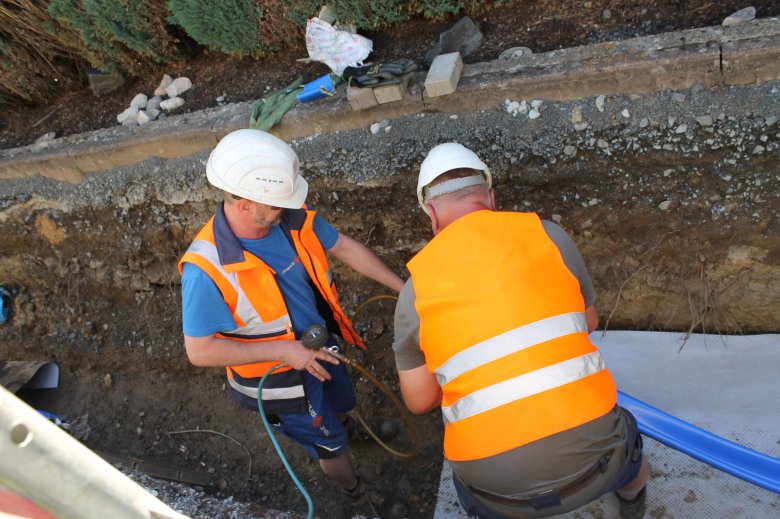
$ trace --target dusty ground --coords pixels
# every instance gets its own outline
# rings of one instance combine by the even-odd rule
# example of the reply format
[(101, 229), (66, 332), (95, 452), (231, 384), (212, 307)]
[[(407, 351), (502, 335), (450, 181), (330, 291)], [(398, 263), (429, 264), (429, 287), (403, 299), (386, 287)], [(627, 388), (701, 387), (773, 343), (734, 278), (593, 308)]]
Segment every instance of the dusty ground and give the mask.
[[(219, 54), (200, 53), (187, 61), (150, 70), (146, 77), (130, 78), (124, 87), (98, 98), (94, 97), (86, 84), (81, 90), (63, 92), (61, 98), (46, 106), (30, 107), (5, 107), (0, 114), (0, 149), (29, 144), (52, 131), (58, 137), (116, 125), (116, 115), (122, 112), (138, 92), (151, 94), (165, 72), (173, 76), (185, 75), (192, 79), (195, 88), (185, 95), (186, 105), (176, 113), (189, 112), (217, 106), (216, 98), (224, 94), (230, 103), (260, 98), (267, 88), (275, 89), (283, 87), (300, 75), (309, 81), (329, 71), (323, 64), (299, 64), (296, 59), (308, 56), (301, 40), (301, 47), (283, 55), (263, 60), (227, 58)], [(683, 0), (597, 0), (577, 3), (548, 1), (522, 0), (507, 6), (489, 7), (473, 17), (485, 36), (481, 48), (463, 60), (468, 64), (496, 59), (504, 49), (523, 45), (537, 53), (599, 42), (720, 24), (726, 16), (748, 5), (756, 7), (758, 18), (780, 15), (780, 5), (772, 0), (757, 0), (748, 4), (739, 1)], [(374, 33), (363, 33), (374, 42), (373, 62), (407, 57), (423, 65), (424, 53), (438, 41), (439, 34), (457, 21), (457, 16), (441, 21), (413, 20), (400, 27)]]
[[(607, 96), (605, 113), (597, 112), (593, 100), (545, 103), (537, 127), (499, 107), (453, 119), (444, 114), (393, 120), (391, 130), (375, 136), (365, 131), (341, 132), (295, 143), (312, 187), (311, 203), (343, 231), (373, 247), (397, 272), (430, 235), (412, 196), (420, 156), (435, 143), (451, 138), (474, 148), (495, 169), (500, 208), (533, 210), (562, 223), (578, 243), (595, 279), (603, 322), (611, 328), (729, 331), (777, 331), (780, 251), (778, 125), (780, 83), (759, 86), (685, 91), (676, 102), (669, 91), (643, 97)], [(51, 359), (63, 368), (60, 389), (21, 395), (34, 406), (61, 414), (68, 422), (85, 418), (92, 431), (84, 441), (91, 448), (207, 474), (209, 502), (200, 499), (186, 512), (197, 517), (230, 517), (230, 498), (253, 505), (236, 516), (261, 516), (267, 507), (305, 514), (305, 502), (288, 479), (255, 414), (236, 408), (229, 399), (220, 370), (195, 369), (188, 363), (181, 347), (178, 275), (173, 265), (213, 210), (215, 197), (203, 178), (204, 154), (173, 161), (154, 160), (91, 178), (77, 187), (33, 178), (0, 184), (0, 272), (15, 296), (13, 320), (0, 328), (0, 358), (12, 360)], [(529, 27), (555, 48), (551, 34), (581, 37), (579, 43), (715, 22), (741, 5), (670, 2), (655, 7), (643, 2), (595, 2), (583, 13), (557, 7), (494, 11), (504, 15), (482, 24), (491, 58), (510, 45), (536, 46), (518, 37), (517, 27)], [(414, 419), (423, 439), (423, 448), (412, 460), (399, 460), (368, 441), (356, 440), (352, 451), (358, 469), (372, 481), (381, 517), (432, 517), (440, 467), (440, 417), (435, 413)], [(396, 390), (391, 355), (392, 301), (375, 301), (356, 314), (360, 304), (385, 291), (336, 266), (343, 300), (371, 349), (357, 359)], [(365, 502), (355, 506), (323, 478), (315, 464), (291, 443), (281, 441), (293, 467), (312, 495), (320, 518), (372, 514)], [(398, 418), (390, 402), (357, 375), (360, 408), (366, 415)], [(570, 115), (577, 107), (591, 126), (580, 133), (571, 130)], [(447, 25), (423, 24), (413, 34), (427, 27), (430, 42)], [(711, 131), (697, 125), (695, 116), (712, 114)], [(411, 437), (405, 430), (394, 445), (408, 449)], [(172, 490), (170, 496), (194, 495), (185, 487)], [(618, 119), (624, 106), (632, 118)], [(407, 39), (396, 48), (410, 52)]]

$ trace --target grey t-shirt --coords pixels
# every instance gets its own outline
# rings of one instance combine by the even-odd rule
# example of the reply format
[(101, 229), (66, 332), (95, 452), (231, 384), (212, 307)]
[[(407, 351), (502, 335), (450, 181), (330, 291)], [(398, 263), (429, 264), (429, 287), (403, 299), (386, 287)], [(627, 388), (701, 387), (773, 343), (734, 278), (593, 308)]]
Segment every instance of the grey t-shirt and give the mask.
[[(425, 364), (425, 357), (419, 346), (419, 316), (414, 305), (415, 295), (412, 279), (408, 279), (400, 292), (396, 307), (394, 322), (395, 336), (393, 346), (397, 369), (402, 371), (416, 368)], [(548, 236), (560, 251), (563, 261), (579, 282), (586, 308), (595, 304), (596, 297), (594, 288), (583, 259), (571, 237), (558, 225), (550, 221), (542, 220), (543, 227)]]

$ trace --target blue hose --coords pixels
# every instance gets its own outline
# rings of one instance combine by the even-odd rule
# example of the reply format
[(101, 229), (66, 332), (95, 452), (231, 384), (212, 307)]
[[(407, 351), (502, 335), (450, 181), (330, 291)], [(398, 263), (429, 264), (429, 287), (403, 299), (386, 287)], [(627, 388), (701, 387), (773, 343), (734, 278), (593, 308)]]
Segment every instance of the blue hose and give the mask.
[(257, 394), (258, 407), (263, 423), (266, 428), (268, 435), (285, 467), (291, 478), (306, 500), (308, 507), (307, 519), (313, 519), (314, 507), (311, 497), (294, 472), (284, 454), (273, 431), (264, 411), (261, 396), (262, 387), (268, 376), (276, 370), (285, 366), (285, 363), (280, 363), (269, 370), (261, 379), (258, 385)]
[(641, 433), (696, 459), (751, 483), (776, 493), (780, 493), (780, 460), (750, 449), (703, 430), (619, 391), (618, 396), (618, 404), (628, 410), (635, 416)]

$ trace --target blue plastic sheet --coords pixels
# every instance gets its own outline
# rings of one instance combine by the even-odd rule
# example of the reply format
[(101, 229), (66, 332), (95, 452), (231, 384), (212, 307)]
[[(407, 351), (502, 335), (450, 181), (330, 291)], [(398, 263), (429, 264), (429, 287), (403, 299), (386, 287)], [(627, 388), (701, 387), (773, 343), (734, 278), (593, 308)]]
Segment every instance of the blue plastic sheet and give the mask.
[(666, 413), (627, 394), (618, 391), (618, 404), (627, 409), (635, 416), (641, 433), (701, 461), (744, 480), (776, 493), (780, 493), (780, 460), (745, 447), (708, 432)]

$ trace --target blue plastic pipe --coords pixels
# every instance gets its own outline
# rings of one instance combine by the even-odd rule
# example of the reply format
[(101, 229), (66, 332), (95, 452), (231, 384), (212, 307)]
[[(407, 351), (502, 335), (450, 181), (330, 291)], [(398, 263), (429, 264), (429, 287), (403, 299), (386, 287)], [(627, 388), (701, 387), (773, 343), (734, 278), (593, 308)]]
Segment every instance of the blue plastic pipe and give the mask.
[(618, 396), (618, 404), (628, 410), (635, 416), (641, 433), (696, 459), (751, 483), (776, 493), (780, 493), (780, 460), (750, 449), (715, 435), (666, 413), (635, 398), (619, 391)]

